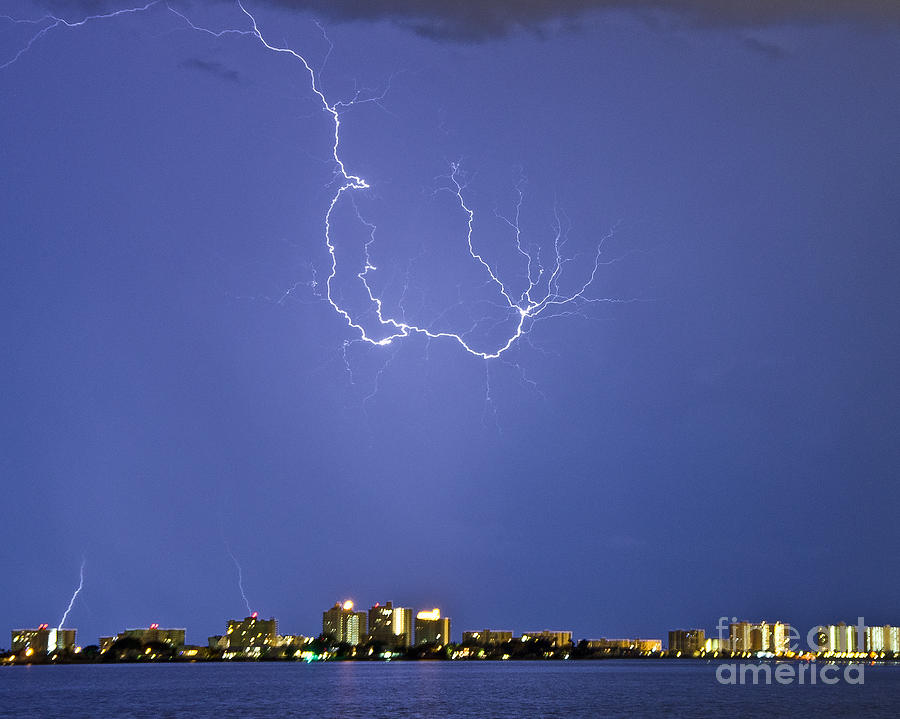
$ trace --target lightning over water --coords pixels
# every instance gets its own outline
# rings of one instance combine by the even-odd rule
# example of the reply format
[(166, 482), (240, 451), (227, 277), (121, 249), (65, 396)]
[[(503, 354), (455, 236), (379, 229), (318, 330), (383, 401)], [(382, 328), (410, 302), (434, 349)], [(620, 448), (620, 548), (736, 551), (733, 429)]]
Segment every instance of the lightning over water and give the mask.
[(72, 609), (76, 599), (83, 588), (84, 584), (84, 572), (86, 561), (84, 558), (81, 563), (79, 584), (72, 596), (64, 613), (61, 618), (56, 631), (61, 631), (63, 628), (68, 616)]
[(242, 568), (235, 556), (226, 543), (226, 550), (235, 566), (237, 572), (238, 586), (241, 596), (245, 604), (248, 617), (252, 612), (251, 607), (245, 592), (243, 584), (243, 579)]
[[(454, 329), (439, 326), (437, 320), (425, 324), (409, 319), (401, 299), (398, 316), (391, 312), (372, 282), (378, 271), (372, 257), (377, 228), (363, 217), (353, 197), (371, 189), (369, 182), (350, 168), (342, 153), (342, 120), (347, 109), (365, 103), (381, 103), (388, 90), (376, 94), (358, 90), (347, 100), (330, 100), (324, 91), (320, 73), (334, 48), (320, 24), (319, 28), (329, 45), (328, 53), (318, 69), (300, 52), (269, 39), (249, 9), (240, 0), (236, 3), (247, 25), (243, 28), (212, 29), (193, 22), (185, 12), (159, 0), (145, 4), (71, 21), (51, 14), (35, 20), (20, 20), (4, 15), (6, 22), (34, 26), (37, 30), (15, 54), (0, 66), (7, 69), (53, 30), (76, 29), (90, 22), (159, 9), (169, 13), (188, 29), (217, 38), (232, 36), (250, 38), (268, 52), (280, 54), (301, 65), (311, 91), (332, 126), (330, 156), (334, 169), (334, 191), (324, 211), (321, 239), (328, 254), (329, 271), (324, 280), (308, 283), (314, 287), (324, 286), (323, 298), (351, 332), (350, 342), (384, 347), (416, 335), (453, 344), (466, 353), (482, 360), (498, 359), (528, 335), (538, 321), (577, 314), (589, 304), (623, 302), (592, 294), (600, 267), (617, 259), (604, 259), (604, 245), (611, 232), (599, 239), (589, 260), (573, 271), (569, 269), (579, 258), (565, 253), (566, 235), (562, 214), (557, 208), (548, 261), (543, 260), (539, 243), (526, 243), (519, 221), (524, 195), (521, 181), (516, 187), (518, 198), (513, 218), (497, 215), (510, 229), (510, 248), (518, 256), (520, 267), (514, 277), (506, 277), (487, 256), (487, 249), (478, 244), (476, 213), (467, 198), (466, 174), (459, 160), (451, 162), (439, 192), (448, 193), (458, 211), (461, 239), (474, 268), (496, 295), (492, 303), (499, 315), (477, 319), (471, 327)], [(367, 236), (363, 248), (363, 263), (354, 274), (367, 305), (363, 310), (354, 309), (343, 300), (338, 284), (340, 238), (336, 235), (334, 217), (338, 208), (349, 202)], [(489, 323), (493, 330), (490, 338), (470, 339), (472, 331)], [(284, 293), (286, 297), (296, 286)]]

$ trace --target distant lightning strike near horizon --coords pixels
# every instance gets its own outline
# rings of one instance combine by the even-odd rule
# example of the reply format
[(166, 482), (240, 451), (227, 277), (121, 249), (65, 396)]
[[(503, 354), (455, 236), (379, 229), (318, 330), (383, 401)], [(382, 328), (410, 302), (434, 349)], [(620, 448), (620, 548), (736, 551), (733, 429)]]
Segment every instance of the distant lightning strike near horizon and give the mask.
[(325, 282), (325, 299), (353, 332), (355, 338), (346, 342), (362, 342), (381, 348), (412, 335), (421, 335), (431, 340), (444, 339), (454, 343), (470, 355), (487, 360), (499, 358), (531, 330), (536, 321), (575, 313), (577, 307), (590, 303), (630, 301), (586, 296), (601, 266), (616, 261), (602, 259), (603, 247), (611, 232), (599, 241), (589, 267), (573, 291), (560, 290), (564, 266), (575, 259), (562, 253), (566, 238), (558, 210), (552, 247), (553, 258), (547, 267), (542, 263), (540, 251), (524, 244), (519, 220), (523, 197), (521, 186), (517, 186), (518, 198), (515, 216), (511, 219), (498, 214), (514, 233), (514, 245), (523, 265), (520, 280), (525, 288), (516, 293), (476, 246), (474, 237), (475, 213), (466, 202), (464, 176), (459, 161), (450, 164), (445, 190), (453, 195), (464, 219), (466, 247), (472, 260), (497, 292), (497, 304), (506, 315), (499, 324), (506, 324), (509, 330), (490, 346), (476, 346), (465, 339), (474, 327), (464, 331), (440, 330), (407, 321), (403, 307), (400, 320), (391, 316), (369, 282), (370, 274), (378, 271), (371, 258), (370, 250), (375, 241), (375, 226), (364, 219), (354, 204), (357, 219), (368, 229), (368, 239), (364, 245), (364, 265), (356, 275), (366, 293), (374, 318), (369, 328), (335, 297), (334, 284), (338, 269), (337, 249), (332, 231), (332, 215), (345, 197), (371, 188), (366, 180), (348, 170), (341, 155), (341, 118), (345, 110), (357, 104), (380, 101), (385, 96), (361, 97), (359, 92), (349, 100), (330, 102), (322, 89), (320, 76), (304, 56), (289, 47), (272, 44), (263, 34), (253, 14), (238, 0), (237, 5), (249, 23), (249, 28), (214, 30), (195, 24), (183, 13), (160, 0), (154, 0), (144, 5), (90, 16), (74, 22), (51, 14), (36, 20), (23, 20), (1, 16), (11, 23), (33, 25), (40, 28), (11, 59), (0, 65), (0, 69), (7, 68), (21, 58), (40, 39), (56, 28), (78, 28), (89, 22), (144, 12), (160, 4), (194, 31), (220, 38), (230, 34), (254, 38), (266, 50), (288, 56), (301, 63), (309, 78), (309, 86), (333, 125), (333, 142), (331, 150), (338, 186), (324, 214), (323, 239), (330, 257), (330, 271)]
[(73, 607), (75, 601), (79, 594), (82, 590), (84, 585), (84, 572), (86, 561), (84, 558), (81, 563), (79, 585), (75, 590), (61, 619), (56, 630), (61, 631), (67, 618)]
[(246, 607), (248, 616), (252, 615), (252, 610), (244, 589), (243, 582), (243, 576), (242, 567), (226, 542), (226, 550), (235, 566), (237, 572), (238, 584), (239, 590)]

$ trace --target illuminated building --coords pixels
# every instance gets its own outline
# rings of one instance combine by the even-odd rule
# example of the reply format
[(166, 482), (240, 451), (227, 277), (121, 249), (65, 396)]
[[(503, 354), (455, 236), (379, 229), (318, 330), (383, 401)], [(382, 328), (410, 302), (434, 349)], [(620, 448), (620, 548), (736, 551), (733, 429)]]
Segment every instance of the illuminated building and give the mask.
[(847, 626), (844, 622), (840, 622), (835, 628), (835, 650), (842, 653), (854, 651), (857, 651), (856, 634), (856, 628), (853, 626)]
[(377, 603), (368, 611), (368, 635), (371, 640), (381, 642), (392, 647), (401, 647), (410, 646), (412, 639), (412, 609), (404, 607), (393, 607), (392, 602), (388, 601), (383, 605)]
[(587, 647), (592, 650), (609, 649), (631, 649), (631, 639), (613, 639), (601, 638), (599, 639), (595, 639), (587, 640)]
[(821, 625), (815, 628), (815, 651), (825, 653), (831, 653), (835, 651), (836, 642), (835, 631), (836, 627), (832, 626)]
[(884, 628), (884, 651), (893, 653), (894, 654), (900, 654), (900, 627), (885, 625)]
[(730, 651), (731, 647), (729, 639), (723, 638), (710, 637), (705, 639), (704, 645), (704, 649), (707, 653), (722, 651)]
[(790, 638), (790, 625), (781, 622), (769, 623), (765, 621), (757, 623), (743, 621), (729, 624), (729, 641), (730, 649), (735, 652), (769, 652), (780, 655), (788, 650)]
[(701, 629), (693, 629), (689, 630), (677, 630), (669, 631), (668, 636), (668, 650), (671, 652), (680, 652), (683, 654), (691, 654), (705, 650), (705, 630)]
[(47, 624), (43, 624), (35, 629), (20, 629), (11, 631), (11, 652), (16, 653), (25, 652), (28, 656), (37, 655), (44, 655), (58, 651), (71, 651), (75, 648), (76, 634), (76, 629), (63, 629), (49, 628)]
[(439, 609), (435, 608), (431, 610), (422, 610), (417, 613), (415, 621), (415, 645), (428, 644), (447, 645), (450, 641), (450, 618), (442, 617)]
[(790, 650), (790, 625), (782, 622), (776, 622), (770, 626), (770, 645), (769, 650), (777, 655), (782, 655)]
[(336, 643), (344, 643), (352, 645), (358, 645), (365, 639), (367, 628), (367, 617), (365, 612), (355, 612), (353, 601), (347, 600), (342, 603), (338, 602), (330, 609), (323, 613), (323, 633)]
[(662, 640), (658, 639), (625, 638), (621, 639), (610, 639), (602, 638), (600, 639), (587, 640), (587, 648), (593, 650), (622, 650), (644, 652), (662, 652)]
[(858, 634), (856, 626), (850, 625), (840, 622), (835, 628), (836, 651), (841, 653), (854, 652), (858, 651)]
[(314, 638), (301, 635), (286, 635), (277, 637), (277, 645), (281, 647), (297, 649), (304, 648), (314, 640)]
[(529, 641), (541, 639), (545, 639), (550, 641), (552, 646), (562, 648), (572, 644), (572, 631), (561, 631), (541, 630), (543, 631), (527, 632), (522, 634), (521, 641)]
[(868, 652), (878, 652), (885, 651), (885, 629), (890, 629), (890, 627), (874, 626), (865, 628), (865, 650)]
[(632, 639), (635, 651), (648, 652), (662, 652), (662, 639), (642, 639), (638, 638), (633, 640)]
[(210, 658), (210, 648), (197, 645), (185, 645), (179, 652), (180, 656), (193, 660), (205, 660)]
[(278, 642), (277, 627), (277, 622), (273, 617), (267, 620), (259, 619), (257, 613), (253, 612), (250, 616), (240, 620), (231, 620), (227, 622), (226, 633), (223, 638), (226, 650), (248, 653), (258, 653), (265, 649), (276, 646)]
[(750, 639), (750, 630), (751, 624), (748, 622), (738, 622), (729, 624), (729, 642), (731, 650), (735, 652), (746, 652), (750, 651), (751, 642)]
[(827, 654), (833, 654), (859, 651), (858, 644), (858, 632), (855, 626), (841, 622), (835, 625), (824, 625), (817, 627), (816, 640), (818, 647), (818, 651)]
[(158, 624), (152, 624), (147, 628), (137, 628), (127, 629), (115, 636), (100, 637), (100, 652), (107, 652), (115, 642), (124, 639), (134, 639), (142, 644), (159, 643), (176, 649), (184, 646), (186, 630), (182, 628), (178, 629), (160, 629)]
[(512, 640), (513, 631), (493, 630), (486, 629), (481, 631), (469, 631), (463, 632), (463, 643), (475, 643), (484, 646), (495, 644), (501, 644)]

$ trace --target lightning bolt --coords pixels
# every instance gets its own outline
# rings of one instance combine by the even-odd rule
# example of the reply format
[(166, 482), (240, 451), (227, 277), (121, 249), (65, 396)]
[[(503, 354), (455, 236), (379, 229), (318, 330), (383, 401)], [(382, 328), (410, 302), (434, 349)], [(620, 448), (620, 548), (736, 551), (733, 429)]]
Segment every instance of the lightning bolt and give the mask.
[(64, 18), (48, 14), (36, 20), (18, 19), (5, 15), (0, 16), (0, 19), (6, 20), (15, 24), (39, 26), (38, 30), (12, 58), (0, 65), (0, 70), (5, 69), (17, 61), (27, 52), (31, 49), (34, 44), (48, 33), (59, 27), (74, 28), (80, 27), (92, 21), (106, 19), (143, 12), (160, 3), (162, 0), (153, 0), (142, 6), (117, 10), (107, 13), (88, 16), (78, 21), (69, 21)]
[(226, 543), (226, 550), (234, 564), (237, 571), (238, 581), (238, 587), (247, 610), (247, 615), (248, 617), (252, 612), (250, 604), (245, 593), (243, 583), (242, 568), (235, 556)]
[(73, 607), (75, 601), (81, 591), (82, 591), (84, 583), (84, 571), (86, 560), (83, 558), (80, 569), (80, 578), (78, 587), (75, 590), (61, 619), (56, 630), (61, 631), (68, 616)]
[[(145, 5), (86, 17), (76, 22), (49, 14), (37, 20), (18, 20), (5, 15), (3, 19), (19, 24), (30, 24), (39, 28), (18, 52), (0, 68), (7, 68), (19, 59), (40, 39), (56, 28), (78, 28), (89, 22), (143, 12), (160, 5), (191, 29), (218, 38), (228, 35), (251, 38), (267, 51), (284, 55), (300, 64), (309, 79), (309, 87), (333, 127), (331, 150), (336, 188), (324, 214), (323, 241), (330, 258), (330, 271), (324, 282), (324, 298), (352, 332), (355, 342), (363, 342), (375, 347), (384, 347), (413, 335), (421, 335), (429, 340), (448, 340), (473, 357), (489, 360), (497, 359), (507, 352), (541, 320), (580, 313), (578, 308), (593, 303), (624, 301), (589, 295), (600, 267), (622, 258), (604, 260), (603, 249), (612, 232), (601, 238), (580, 280), (568, 292), (560, 289), (566, 266), (577, 258), (564, 255), (566, 240), (562, 214), (557, 207), (551, 261), (544, 266), (539, 248), (524, 244), (519, 220), (524, 194), (521, 181), (517, 186), (518, 198), (514, 219), (499, 216), (514, 232), (513, 244), (522, 264), (521, 278), (526, 288), (517, 294), (478, 247), (475, 239), (476, 215), (465, 199), (466, 181), (460, 162), (451, 162), (443, 191), (449, 192), (459, 209), (465, 229), (465, 246), (473, 263), (496, 293), (496, 303), (504, 316), (495, 326), (507, 325), (508, 331), (492, 344), (476, 344), (466, 339), (472, 330), (488, 318), (482, 318), (466, 331), (449, 331), (408, 321), (404, 306), (400, 307), (400, 317), (391, 316), (369, 280), (377, 270), (370, 254), (375, 241), (375, 226), (364, 219), (354, 203), (357, 218), (368, 231), (368, 238), (364, 243), (364, 265), (356, 275), (367, 296), (369, 308), (363, 315), (374, 317), (367, 329), (361, 316), (357, 316), (342, 304), (335, 289), (338, 261), (332, 222), (336, 209), (356, 194), (371, 188), (363, 177), (348, 170), (341, 152), (342, 117), (349, 108), (364, 103), (380, 103), (388, 90), (379, 95), (367, 95), (360, 89), (348, 100), (330, 101), (322, 88), (321, 71), (333, 47), (322, 26), (318, 26), (329, 45), (328, 53), (318, 72), (304, 55), (285, 45), (275, 44), (264, 35), (254, 15), (238, 0), (237, 5), (248, 24), (247, 29), (232, 28), (217, 30), (197, 25), (183, 13), (162, 0), (153, 0)], [(294, 291), (291, 287), (282, 299)]]
[[(487, 360), (498, 358), (515, 344), (543, 314), (550, 314), (561, 306), (586, 302), (600, 302), (603, 298), (588, 298), (587, 293), (603, 263), (602, 252), (606, 237), (598, 244), (589, 274), (577, 290), (568, 294), (560, 292), (559, 286), (564, 264), (572, 260), (562, 255), (561, 228), (554, 239), (555, 262), (548, 270), (543, 267), (539, 258), (522, 245), (518, 220), (523, 194), (520, 188), (515, 224), (516, 247), (525, 262), (528, 287), (516, 298), (495, 269), (476, 248), (474, 241), (475, 212), (466, 204), (460, 162), (450, 163), (449, 190), (454, 195), (465, 218), (467, 247), (470, 257), (482, 268), (505, 302), (509, 318), (514, 319), (514, 328), (503, 341), (491, 348), (482, 348), (469, 345), (463, 332), (439, 331), (386, 315), (383, 299), (376, 294), (369, 282), (369, 274), (378, 270), (372, 261), (370, 250), (375, 241), (375, 226), (365, 221), (356, 207), (357, 218), (369, 229), (369, 237), (364, 246), (364, 266), (357, 276), (365, 290), (376, 317), (379, 328), (387, 332), (380, 336), (372, 334), (335, 298), (334, 282), (338, 269), (337, 252), (332, 233), (332, 216), (345, 195), (371, 188), (365, 179), (348, 171), (340, 153), (342, 110), (363, 102), (376, 101), (381, 98), (359, 98), (359, 92), (352, 100), (330, 103), (321, 88), (319, 77), (305, 57), (291, 48), (271, 44), (263, 35), (255, 18), (239, 1), (239, 7), (251, 23), (253, 36), (268, 50), (289, 55), (300, 62), (309, 76), (310, 87), (331, 119), (334, 128), (332, 150), (339, 185), (329, 204), (324, 220), (324, 241), (331, 259), (331, 270), (325, 282), (327, 300), (334, 310), (357, 335), (357, 340), (376, 346), (385, 346), (414, 334), (421, 334), (430, 339), (446, 339), (454, 342), (471, 355)], [(217, 36), (226, 31), (216, 32), (205, 30)]]

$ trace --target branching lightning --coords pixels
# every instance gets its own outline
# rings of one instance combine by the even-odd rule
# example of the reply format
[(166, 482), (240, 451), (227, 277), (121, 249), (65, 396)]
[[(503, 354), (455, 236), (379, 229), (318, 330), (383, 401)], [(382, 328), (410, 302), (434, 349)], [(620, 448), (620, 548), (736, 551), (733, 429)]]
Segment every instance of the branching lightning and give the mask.
[[(254, 15), (238, 0), (237, 5), (248, 24), (248, 28), (211, 29), (196, 24), (183, 13), (162, 0), (153, 0), (145, 5), (86, 17), (76, 22), (52, 15), (35, 20), (19, 20), (5, 16), (8, 22), (33, 25), (39, 29), (11, 59), (0, 65), (0, 69), (8, 67), (21, 58), (39, 40), (56, 28), (78, 28), (91, 21), (144, 12), (159, 4), (192, 30), (219, 38), (232, 35), (252, 38), (268, 51), (285, 55), (301, 64), (309, 79), (310, 88), (333, 127), (331, 151), (336, 189), (327, 206), (323, 221), (323, 240), (330, 258), (330, 270), (324, 281), (324, 298), (352, 332), (352, 341), (383, 347), (413, 335), (421, 335), (430, 340), (448, 340), (472, 356), (487, 360), (499, 358), (530, 332), (538, 320), (578, 313), (578, 308), (591, 303), (624, 301), (589, 295), (601, 266), (617, 260), (604, 260), (603, 249), (612, 232), (601, 239), (581, 279), (569, 290), (560, 289), (566, 266), (577, 258), (564, 255), (566, 236), (562, 214), (557, 208), (551, 260), (546, 263), (542, 260), (540, 246), (525, 244), (519, 220), (524, 194), (521, 183), (517, 186), (518, 200), (513, 218), (496, 215), (512, 229), (515, 252), (520, 256), (522, 268), (519, 278), (525, 289), (515, 292), (477, 245), (475, 237), (476, 214), (467, 202), (465, 177), (459, 162), (451, 162), (442, 190), (451, 194), (460, 211), (465, 229), (465, 246), (474, 265), (496, 292), (496, 302), (504, 317), (496, 324), (507, 329), (500, 339), (486, 346), (467, 339), (472, 330), (487, 318), (476, 321), (474, 326), (464, 331), (435, 328), (436, 319), (427, 326), (410, 321), (401, 302), (399, 318), (391, 315), (370, 281), (377, 271), (370, 252), (375, 242), (376, 227), (364, 219), (353, 202), (356, 216), (369, 233), (364, 245), (364, 264), (356, 275), (364, 290), (369, 306), (366, 312), (356, 315), (343, 304), (334, 286), (339, 266), (332, 219), (337, 208), (371, 186), (364, 178), (348, 170), (341, 152), (342, 116), (350, 107), (368, 102), (381, 103), (387, 90), (379, 95), (368, 95), (358, 89), (351, 99), (330, 102), (323, 89), (320, 72), (329, 58), (333, 45), (318, 25), (330, 47), (318, 72), (305, 56), (287, 46), (275, 44), (264, 35)], [(285, 292), (285, 298), (297, 286)]]
[(153, 0), (142, 6), (118, 10), (107, 13), (88, 16), (78, 21), (70, 21), (54, 15), (46, 15), (36, 20), (25, 20), (13, 18), (7, 15), (0, 16), (0, 18), (16, 24), (32, 25), (40, 28), (12, 58), (0, 65), (0, 70), (7, 68), (21, 58), (21, 56), (28, 52), (37, 41), (53, 30), (59, 27), (76, 28), (95, 20), (108, 19), (124, 15), (137, 13), (145, 11), (158, 4), (162, 0)]
[(67, 618), (73, 607), (75, 601), (81, 591), (82, 591), (84, 583), (84, 571), (86, 562), (83, 558), (80, 569), (80, 578), (78, 587), (76, 588), (60, 621), (57, 628), (57, 631), (62, 630)]

